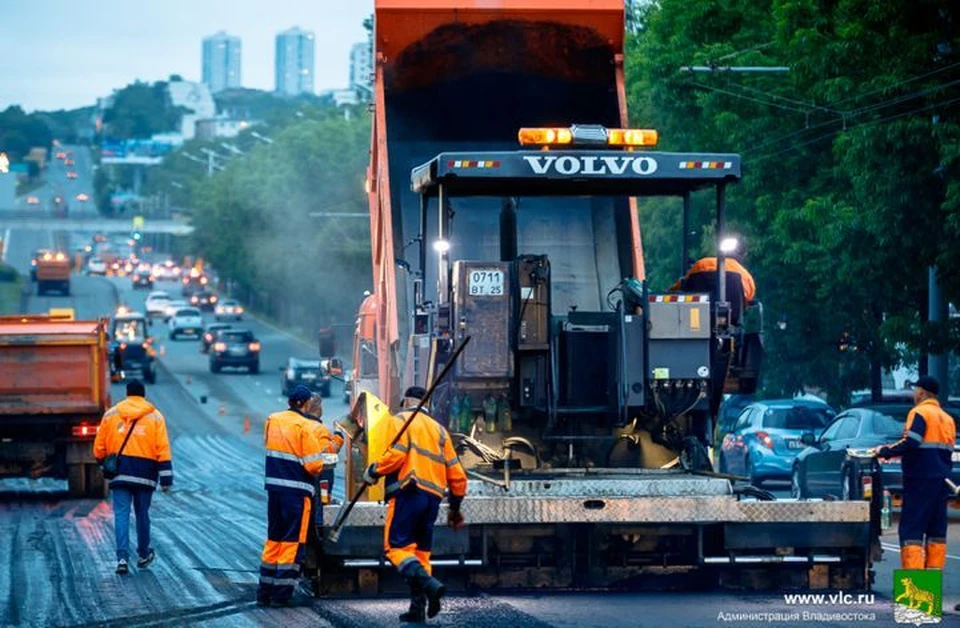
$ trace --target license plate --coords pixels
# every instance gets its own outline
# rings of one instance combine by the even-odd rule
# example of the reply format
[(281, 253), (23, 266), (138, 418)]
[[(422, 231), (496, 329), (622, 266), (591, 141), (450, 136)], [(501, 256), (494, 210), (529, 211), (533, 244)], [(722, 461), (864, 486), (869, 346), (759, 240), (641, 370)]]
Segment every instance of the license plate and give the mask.
[(315, 380), (317, 376), (316, 375), (316, 374), (311, 373), (307, 373), (302, 375), (302, 379), (305, 380)]
[(952, 461), (955, 462), (960, 462), (960, 451), (954, 451), (952, 455)]
[(243, 355), (246, 353), (246, 349), (241, 347), (242, 348), (231, 348), (228, 352), (232, 355)]
[(193, 335), (197, 333), (196, 330), (192, 329), (187, 329), (189, 330), (184, 330), (183, 334), (184, 333), (188, 335)]
[(787, 441), (787, 445), (789, 449), (800, 449), (804, 447), (802, 443), (798, 440), (790, 440), (792, 441)]
[(470, 271), (468, 279), (469, 287), (468, 291), (470, 296), (504, 296), (504, 277), (502, 271), (495, 269), (476, 269)]

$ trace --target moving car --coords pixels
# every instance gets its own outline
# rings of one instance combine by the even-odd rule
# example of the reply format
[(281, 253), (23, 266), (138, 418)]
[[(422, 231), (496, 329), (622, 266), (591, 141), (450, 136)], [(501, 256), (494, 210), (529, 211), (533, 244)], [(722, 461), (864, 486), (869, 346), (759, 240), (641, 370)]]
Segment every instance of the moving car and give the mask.
[[(858, 470), (846, 458), (847, 449), (867, 449), (895, 443), (903, 434), (906, 418), (914, 404), (910, 402), (882, 402), (849, 408), (838, 415), (818, 437), (811, 432), (801, 436), (807, 447), (796, 456), (791, 475), (791, 494), (797, 498), (838, 496), (845, 500), (861, 498), (862, 490)], [(884, 488), (894, 495), (902, 494), (901, 458), (880, 460)], [(954, 446), (952, 480), (960, 483), (960, 441)], [(948, 404), (943, 407), (960, 423), (960, 407)]]
[(261, 344), (255, 337), (252, 331), (232, 328), (218, 331), (210, 350), (210, 371), (217, 374), (223, 367), (246, 367), (251, 374), (259, 373)]
[(153, 285), (153, 278), (149, 268), (145, 270), (139, 268), (131, 274), (132, 285), (133, 289), (143, 288), (152, 289)]
[(322, 397), (329, 397), (331, 389), (331, 377), (328, 371), (321, 367), (321, 360), (291, 357), (287, 361), (287, 366), (280, 367), (281, 375), (281, 388), (283, 397), (289, 395), (296, 386), (301, 384), (314, 391), (319, 392)]
[(230, 323), (209, 323), (201, 340), (201, 353), (208, 353), (217, 333), (222, 330), (231, 328)]
[(66, 175), (68, 179), (69, 179), (73, 180), (78, 178), (78, 174), (74, 171), (68, 171)]
[(86, 271), (88, 275), (94, 275), (105, 276), (107, 272), (107, 265), (105, 261), (99, 258), (93, 257), (88, 262)]
[(152, 291), (147, 297), (145, 301), (145, 308), (148, 316), (155, 317), (166, 317), (166, 310), (171, 301), (169, 294), (163, 291)]
[(805, 432), (820, 432), (837, 413), (824, 402), (795, 399), (780, 399), (755, 402), (747, 406), (740, 414), (732, 432), (728, 433), (722, 440), (719, 467), (721, 472), (748, 476), (753, 486), (759, 486), (764, 480), (790, 480), (795, 457), (805, 447), (800, 440)]
[(134, 375), (141, 377), (148, 383), (155, 383), (157, 370), (156, 359), (156, 352), (153, 346), (153, 338), (148, 334), (149, 320), (143, 313), (129, 311), (122, 307), (117, 312), (111, 322), (109, 332), (111, 373), (116, 381)]
[(31, 260), (31, 264), (30, 277), (31, 282), (35, 282), (37, 280), (36, 273), (36, 268), (40, 260), (45, 254), (51, 251), (48, 249), (38, 249), (33, 252)]
[(206, 311), (212, 311), (219, 298), (217, 295), (207, 288), (205, 288), (190, 295), (189, 300), (192, 305)]
[(172, 341), (182, 335), (184, 335), (200, 340), (203, 332), (203, 322), (200, 310), (194, 307), (184, 307), (175, 311), (169, 320), (168, 324), (169, 330), (169, 337)]
[(89, 200), (89, 196), (87, 194), (83, 193), (78, 193), (75, 198), (79, 202), (85, 202)]
[(76, 164), (75, 163), (74, 159), (68, 156), (66, 156), (64, 161), (64, 165), (70, 167), (68, 166), (73, 166)]
[(166, 261), (154, 265), (153, 271), (156, 279), (159, 280), (171, 281), (175, 280), (180, 276), (181, 270), (179, 266), (172, 260), (164, 260)]
[(234, 299), (226, 299), (217, 304), (214, 311), (215, 319), (219, 321), (224, 320), (230, 320), (241, 321), (244, 309), (240, 303)]
[(179, 310), (186, 307), (190, 307), (190, 305), (187, 301), (183, 300), (171, 300), (167, 305), (166, 309), (164, 313), (164, 322), (169, 322), (170, 318)]

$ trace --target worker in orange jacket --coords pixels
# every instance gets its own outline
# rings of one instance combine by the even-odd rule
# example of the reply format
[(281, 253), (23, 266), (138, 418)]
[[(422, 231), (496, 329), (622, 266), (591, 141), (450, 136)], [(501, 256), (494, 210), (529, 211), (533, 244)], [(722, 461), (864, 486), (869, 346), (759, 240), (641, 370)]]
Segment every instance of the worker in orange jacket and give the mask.
[(145, 385), (137, 380), (130, 380), (126, 387), (127, 397), (105, 413), (99, 426), (93, 447), (94, 457), (102, 467), (107, 457), (116, 456), (116, 471), (108, 483), (112, 494), (118, 562), (116, 572), (122, 575), (129, 573), (129, 524), (131, 505), (136, 517), (138, 568), (146, 568), (156, 557), (154, 549), (150, 547), (150, 529), (149, 510), (153, 494), (158, 484), (165, 493), (171, 488), (173, 481), (171, 453), (164, 417), (145, 397)]
[(306, 386), (298, 385), (288, 397), (289, 410), (269, 415), (264, 428), (266, 453), (265, 474), (265, 487), (268, 492), (268, 535), (263, 549), (257, 600), (258, 605), (289, 605), (300, 576), (311, 515), (312, 498), (315, 492), (314, 476), (322, 472), (324, 450), (316, 436), (314, 422), (299, 413), (312, 394)]
[[(725, 238), (721, 244), (722, 249), (725, 254), (725, 271), (735, 273), (740, 276), (745, 303), (751, 303), (756, 297), (756, 286), (754, 278), (742, 263), (746, 254), (742, 243), (736, 238)], [(683, 278), (679, 279), (670, 289), (671, 293), (686, 289), (685, 285), (698, 275), (709, 275), (706, 282), (715, 285), (718, 262), (718, 257), (703, 257), (691, 266)]]
[[(448, 524), (455, 528), (461, 527), (465, 521), (459, 510), (467, 488), (466, 475), (452, 444), (450, 436), (445, 428), (421, 409), (398, 441), (378, 462), (371, 465), (364, 473), (364, 482), (374, 486), (382, 476), (386, 478), (385, 492), (388, 500), (384, 537), (384, 547), (387, 558), (407, 580), (411, 591), (410, 610), (399, 617), (402, 622), (421, 622), (438, 615), (446, 587), (433, 576), (430, 560), (434, 527), (442, 498), (449, 492)], [(387, 429), (391, 431), (387, 442), (392, 441), (426, 393), (422, 387), (407, 388), (402, 402), (405, 409), (387, 422)]]
[(908, 414), (903, 435), (895, 444), (879, 448), (876, 456), (886, 459), (902, 455), (903, 497), (899, 529), (902, 569), (943, 569), (946, 561), (947, 501), (950, 493), (945, 482), (952, 472), (952, 455), (956, 439), (956, 427), (953, 418), (941, 408), (938, 399), (939, 383), (933, 376), (921, 376), (914, 384), (914, 407)]

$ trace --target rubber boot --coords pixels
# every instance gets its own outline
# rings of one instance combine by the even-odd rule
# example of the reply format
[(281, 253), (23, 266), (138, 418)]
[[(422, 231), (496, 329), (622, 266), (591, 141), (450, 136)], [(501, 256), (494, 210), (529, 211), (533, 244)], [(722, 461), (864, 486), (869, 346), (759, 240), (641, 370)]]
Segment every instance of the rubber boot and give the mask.
[(928, 542), (926, 545), (926, 558), (925, 569), (944, 569), (946, 558), (946, 544), (939, 542)]
[(427, 618), (433, 618), (441, 611), (441, 601), (446, 592), (445, 585), (437, 579), (429, 575), (421, 564), (418, 563), (415, 567), (411, 569), (411, 578), (418, 580), (421, 590), (425, 594), (427, 601)]
[(406, 623), (426, 623), (426, 617), (427, 599), (424, 593), (419, 579), (415, 578), (408, 578), (411, 593), (409, 610), (398, 617), (400, 621)]
[(922, 545), (913, 544), (909, 545), (903, 545), (901, 548), (901, 557), (902, 569), (912, 569), (910, 570), (924, 569), (924, 550)]

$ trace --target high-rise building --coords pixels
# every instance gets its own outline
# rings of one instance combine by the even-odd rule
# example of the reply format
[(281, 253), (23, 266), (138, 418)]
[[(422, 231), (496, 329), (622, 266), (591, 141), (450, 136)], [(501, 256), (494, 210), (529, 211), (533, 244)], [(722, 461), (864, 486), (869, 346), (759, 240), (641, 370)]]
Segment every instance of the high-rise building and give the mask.
[(371, 79), (371, 74), (373, 70), (372, 61), (372, 57), (371, 42), (363, 42), (352, 45), (350, 57), (349, 88), (357, 93), (359, 97), (365, 100), (369, 100), (372, 94)]
[(314, 92), (315, 50), (315, 37), (313, 32), (295, 27), (279, 33), (276, 37), (276, 57), (275, 61), (276, 81), (276, 91), (282, 95), (294, 95)]
[(241, 83), (241, 40), (237, 37), (228, 35), (224, 30), (219, 32), (203, 40), (202, 53), (202, 82), (208, 86), (211, 92), (216, 93), (225, 89), (240, 87)]

